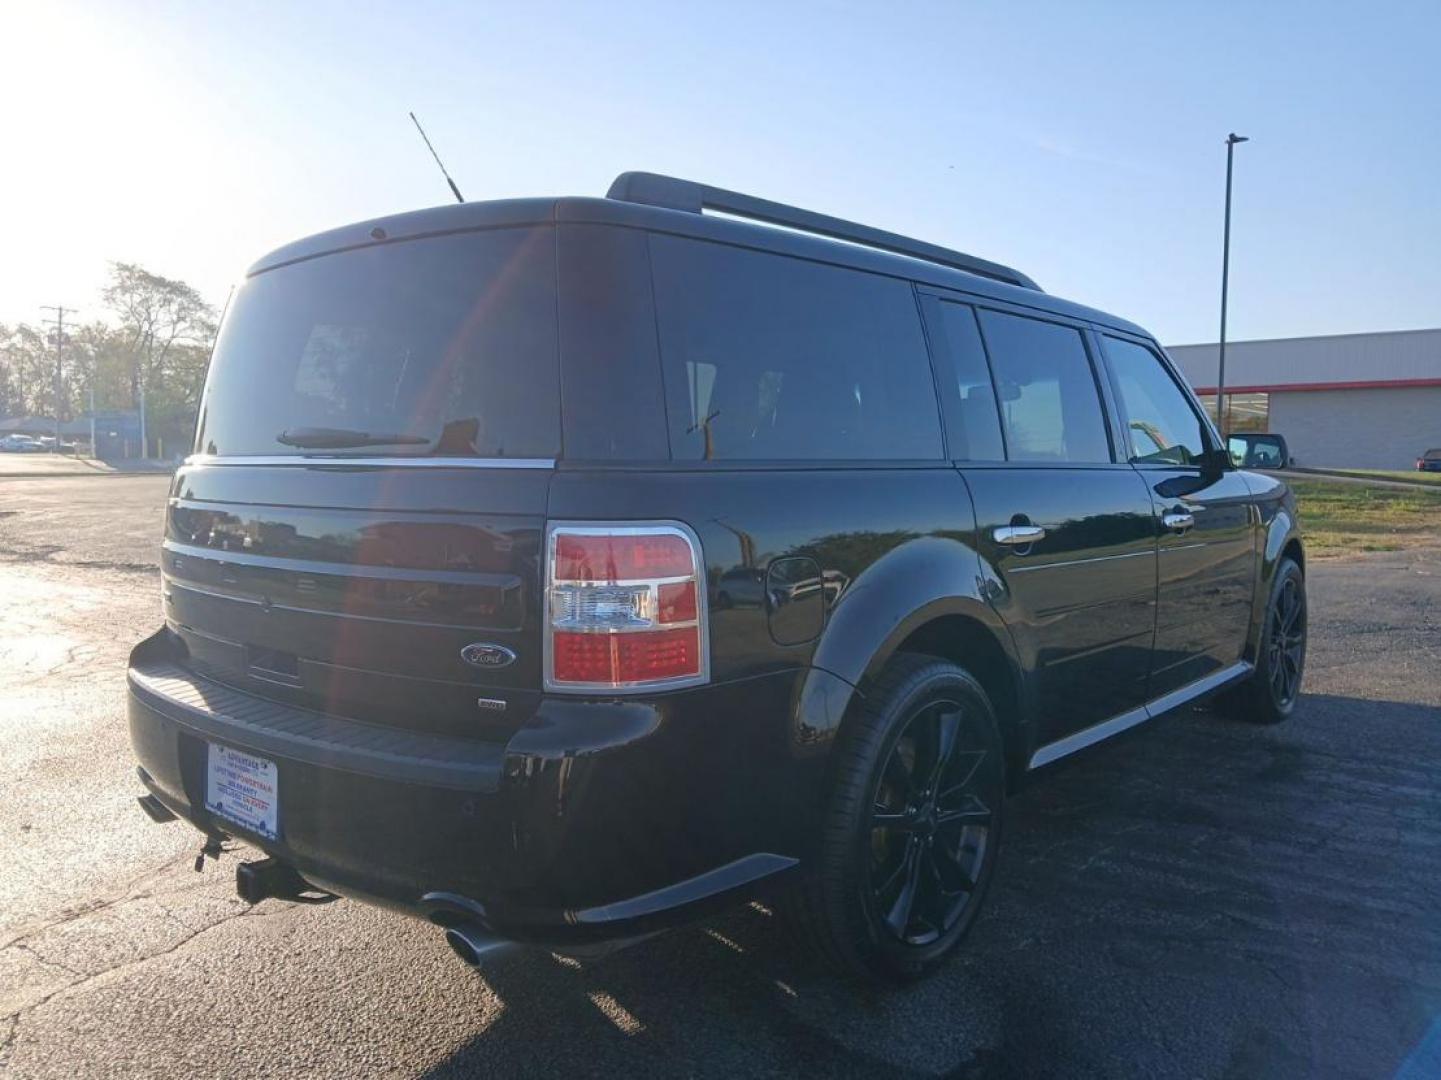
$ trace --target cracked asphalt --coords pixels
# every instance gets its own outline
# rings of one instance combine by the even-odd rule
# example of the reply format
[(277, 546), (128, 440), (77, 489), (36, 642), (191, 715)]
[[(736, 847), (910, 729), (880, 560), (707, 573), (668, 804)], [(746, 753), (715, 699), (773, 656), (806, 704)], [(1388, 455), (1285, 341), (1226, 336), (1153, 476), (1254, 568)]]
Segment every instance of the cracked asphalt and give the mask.
[(1014, 798), (994, 890), (963, 954), (932, 981), (897, 992), (865, 992), (837, 982), (790, 945), (768, 912), (753, 907), (585, 965), (533, 952), (509, 953), (478, 973), (460, 966), (430, 926), (353, 904), (245, 906), (232, 892), (238, 850), (194, 873), (198, 836), (179, 824), (154, 826), (139, 812), (122, 706), (125, 654), (159, 619), (157, 555), (164, 477), (0, 480), (0, 1071), (19, 1077), (380, 1075), (743, 1075), (1369, 1077), (1441, 1076), (1441, 548), (1312, 564), (1312, 638), (1305, 697), (1292, 721), (1275, 729), (1243, 726), (1201, 709), (1175, 713), (1049, 772)]

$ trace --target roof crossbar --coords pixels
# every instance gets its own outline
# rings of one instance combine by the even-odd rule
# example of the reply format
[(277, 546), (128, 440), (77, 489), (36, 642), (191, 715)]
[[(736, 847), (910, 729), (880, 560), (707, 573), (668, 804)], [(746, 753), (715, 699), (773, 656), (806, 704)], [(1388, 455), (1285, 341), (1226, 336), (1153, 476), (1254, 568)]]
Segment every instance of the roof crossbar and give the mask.
[(1010, 267), (908, 237), (796, 207), (695, 182), (646, 172), (626, 172), (617, 177), (607, 193), (607, 198), (699, 214), (707, 209), (916, 258), (1042, 292), (1032, 278)]

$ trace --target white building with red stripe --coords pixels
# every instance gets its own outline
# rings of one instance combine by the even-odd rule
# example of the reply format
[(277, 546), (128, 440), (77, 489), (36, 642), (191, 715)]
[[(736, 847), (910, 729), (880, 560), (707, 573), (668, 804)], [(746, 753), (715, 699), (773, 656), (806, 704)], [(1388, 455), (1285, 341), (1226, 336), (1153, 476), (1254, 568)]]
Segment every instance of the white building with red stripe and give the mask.
[[(1423, 451), (1441, 446), (1441, 328), (1226, 343), (1226, 390), (1229, 430), (1270, 431), (1284, 436), (1297, 465), (1342, 468), (1410, 469)], [(1214, 413), (1217, 387), (1217, 348), (1216, 344), (1171, 346), (1166, 350)]]

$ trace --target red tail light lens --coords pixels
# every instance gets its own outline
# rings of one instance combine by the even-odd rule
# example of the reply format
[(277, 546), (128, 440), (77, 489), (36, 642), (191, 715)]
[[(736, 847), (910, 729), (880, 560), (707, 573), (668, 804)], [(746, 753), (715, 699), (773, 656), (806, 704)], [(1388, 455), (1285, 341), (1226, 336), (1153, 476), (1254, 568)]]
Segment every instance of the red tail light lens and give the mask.
[(687, 527), (668, 524), (639, 526), (597, 525), (557, 525), (551, 529), (547, 551), (546, 626), (546, 689), (630, 691), (664, 689), (701, 683), (708, 678), (707, 636), (704, 615), (703, 567), (699, 542)]
[(557, 580), (589, 582), (622, 582), (692, 575), (694, 564), (689, 542), (684, 536), (666, 533), (624, 534), (591, 534), (558, 532), (555, 538), (555, 576)]

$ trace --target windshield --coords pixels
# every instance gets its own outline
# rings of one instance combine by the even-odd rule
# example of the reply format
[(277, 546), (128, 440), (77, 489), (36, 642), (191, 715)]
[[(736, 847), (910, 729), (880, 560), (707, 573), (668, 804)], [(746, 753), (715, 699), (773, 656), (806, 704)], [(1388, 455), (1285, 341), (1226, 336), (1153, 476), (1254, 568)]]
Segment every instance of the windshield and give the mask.
[(311, 259), (256, 275), (235, 293), (216, 348), (197, 431), (196, 452), (224, 455), (295, 455), (555, 457), (559, 450), (559, 430), (554, 243), (547, 228), (511, 228), (381, 245)]

